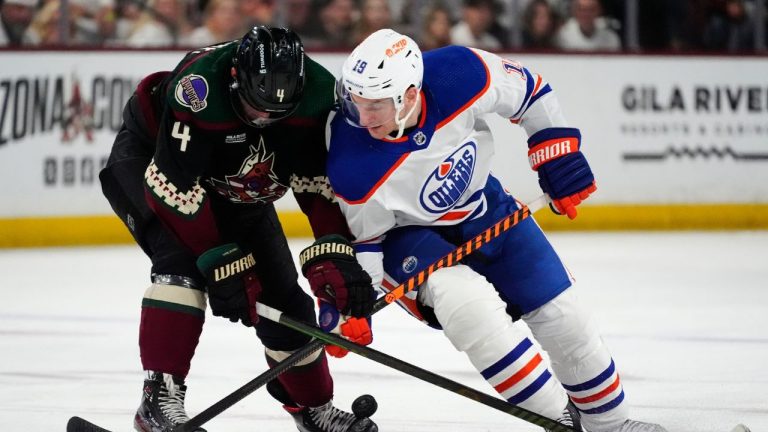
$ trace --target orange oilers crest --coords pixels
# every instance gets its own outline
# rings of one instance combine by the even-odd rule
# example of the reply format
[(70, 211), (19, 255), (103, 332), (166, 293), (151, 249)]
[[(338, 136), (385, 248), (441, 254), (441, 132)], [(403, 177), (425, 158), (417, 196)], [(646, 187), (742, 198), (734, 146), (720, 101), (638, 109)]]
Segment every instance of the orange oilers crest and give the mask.
[(444, 162), (440, 164), (438, 171), (438, 174), (441, 178), (446, 176), (450, 171), (453, 165), (453, 163), (449, 161), (448, 162)]

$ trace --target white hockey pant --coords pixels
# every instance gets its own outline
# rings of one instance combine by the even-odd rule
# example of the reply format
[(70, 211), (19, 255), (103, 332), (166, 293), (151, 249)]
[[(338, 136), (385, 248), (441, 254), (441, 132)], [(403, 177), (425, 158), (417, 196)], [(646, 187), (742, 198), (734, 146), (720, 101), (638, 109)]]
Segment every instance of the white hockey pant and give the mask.
[(513, 323), (506, 311), (506, 305), (490, 283), (483, 277), (464, 265), (436, 270), (419, 290), (419, 301), (433, 308), (445, 334), (457, 350), (465, 352), (474, 366), (492, 387), (511, 403), (553, 419), (559, 418), (567, 402), (566, 393), (558, 381), (553, 378), (538, 348), (528, 337), (527, 329), (519, 323)]
[(615, 365), (591, 317), (580, 307), (574, 290), (569, 288), (547, 304), (521, 318), (527, 324), (536, 340), (549, 355), (551, 366), (558, 380), (562, 383), (571, 399), (582, 414), (582, 425), (588, 431), (595, 432), (616, 430), (628, 417), (628, 405), (623, 402), (624, 394)]

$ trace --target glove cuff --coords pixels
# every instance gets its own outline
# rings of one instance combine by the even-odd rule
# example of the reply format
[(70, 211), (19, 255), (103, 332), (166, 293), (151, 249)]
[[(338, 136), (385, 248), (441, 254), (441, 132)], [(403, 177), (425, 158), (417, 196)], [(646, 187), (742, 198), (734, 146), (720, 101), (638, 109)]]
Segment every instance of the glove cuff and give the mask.
[(303, 274), (305, 274), (308, 267), (318, 260), (338, 260), (355, 261), (355, 251), (351, 243), (341, 235), (334, 234), (321, 237), (310, 246), (304, 249), (300, 254), (299, 259)]
[(579, 151), (581, 138), (580, 131), (575, 128), (547, 128), (540, 131), (531, 136), (528, 140), (529, 151), (528, 156), (530, 166), (535, 172), (543, 164), (571, 153), (575, 153)]
[(212, 281), (219, 281), (241, 273), (255, 266), (255, 260), (251, 252), (246, 256), (236, 243), (229, 243), (208, 250), (201, 255), (197, 260), (196, 265), (202, 274), (212, 277)]

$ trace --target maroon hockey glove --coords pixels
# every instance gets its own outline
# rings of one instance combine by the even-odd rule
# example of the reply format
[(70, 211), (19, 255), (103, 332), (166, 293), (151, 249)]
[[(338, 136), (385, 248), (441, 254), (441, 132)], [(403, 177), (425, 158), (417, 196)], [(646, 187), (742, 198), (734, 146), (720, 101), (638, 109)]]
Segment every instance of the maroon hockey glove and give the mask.
[(589, 197), (596, 189), (594, 176), (586, 159), (580, 149), (581, 136), (579, 130), (574, 128), (548, 128), (540, 131), (531, 136), (528, 141), (529, 149), (528, 155), (531, 168), (539, 173), (539, 183), (543, 191), (547, 193), (552, 200), (551, 208), (558, 214), (566, 214), (571, 220), (577, 216), (576, 206)]
[(313, 292), (317, 298), (333, 305), (343, 314), (358, 317), (365, 317), (370, 314), (375, 300), (375, 294), (370, 276), (362, 268), (356, 259), (354, 250), (349, 241), (338, 235), (329, 235), (320, 238), (311, 246), (303, 250), (300, 255), (300, 260), (302, 272), (307, 279)]
[(209, 301), (213, 315), (227, 318), (233, 322), (241, 321), (245, 326), (252, 326), (258, 322), (258, 317), (255, 305), (258, 300), (262, 289), (261, 284), (254, 270), (255, 262), (252, 254), (245, 255), (236, 244), (231, 243), (208, 250), (197, 259), (197, 267), (206, 278)]

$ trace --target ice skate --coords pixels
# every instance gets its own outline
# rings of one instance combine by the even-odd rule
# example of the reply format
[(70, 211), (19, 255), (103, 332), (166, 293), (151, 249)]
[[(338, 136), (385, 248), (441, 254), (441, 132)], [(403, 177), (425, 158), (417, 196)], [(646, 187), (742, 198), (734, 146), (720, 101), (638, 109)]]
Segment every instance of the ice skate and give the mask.
[[(581, 418), (580, 414), (577, 409), (570, 400), (567, 405), (563, 411), (561, 416), (557, 420), (557, 422), (575, 429), (581, 431)], [(549, 428), (544, 430), (547, 432), (550, 432)]]
[(668, 432), (665, 428), (657, 424), (643, 422), (639, 421), (631, 420), (626, 420), (622, 425), (613, 432)]
[(362, 398), (358, 398), (353, 405), (354, 414), (334, 407), (331, 401), (319, 407), (294, 407), (286, 405), (284, 407), (293, 417), (299, 431), (304, 432), (377, 432), (379, 427), (368, 417), (374, 413), (368, 410), (361, 410), (355, 409), (355, 405)]
[[(144, 383), (142, 400), (134, 418), (134, 429), (140, 432), (170, 432), (178, 425), (190, 421), (184, 406), (186, 387), (181, 379), (175, 379), (171, 375), (150, 371)], [(194, 432), (205, 432), (205, 429), (197, 428)]]

